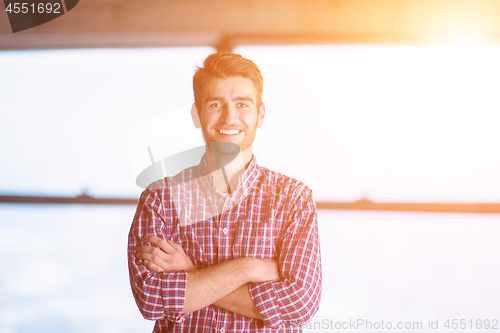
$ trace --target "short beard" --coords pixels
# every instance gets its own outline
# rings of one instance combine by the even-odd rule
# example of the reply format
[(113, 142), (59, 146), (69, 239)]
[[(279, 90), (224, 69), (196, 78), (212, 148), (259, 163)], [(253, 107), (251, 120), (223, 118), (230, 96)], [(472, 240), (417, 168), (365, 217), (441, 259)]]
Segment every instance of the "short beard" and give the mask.
[(237, 144), (230, 142), (211, 142), (208, 144), (213, 157), (214, 163), (220, 166), (223, 166), (228, 164), (236, 158), (240, 153), (240, 148)]

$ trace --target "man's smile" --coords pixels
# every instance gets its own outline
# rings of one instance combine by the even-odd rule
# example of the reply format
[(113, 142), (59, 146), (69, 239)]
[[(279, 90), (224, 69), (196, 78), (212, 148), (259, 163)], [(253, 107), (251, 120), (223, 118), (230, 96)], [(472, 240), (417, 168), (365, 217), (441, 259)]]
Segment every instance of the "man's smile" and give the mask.
[(217, 130), (220, 134), (229, 135), (235, 135), (239, 133), (241, 131), (239, 130), (229, 130), (219, 129), (221, 130)]

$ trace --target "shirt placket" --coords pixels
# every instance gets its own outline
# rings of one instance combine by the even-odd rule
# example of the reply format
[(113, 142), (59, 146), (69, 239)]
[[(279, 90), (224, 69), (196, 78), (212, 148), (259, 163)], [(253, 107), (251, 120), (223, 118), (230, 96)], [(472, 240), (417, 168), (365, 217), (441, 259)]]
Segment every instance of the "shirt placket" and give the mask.
[(231, 259), (231, 245), (232, 241), (231, 224), (230, 211), (231, 201), (230, 197), (224, 198), (221, 196), (218, 201), (219, 205), (222, 205), (222, 211), (219, 216), (218, 227), (218, 245), (217, 243), (219, 263), (227, 260)]
[[(231, 198), (229, 197), (218, 196), (218, 206), (221, 207), (222, 205), (222, 211), (218, 219), (218, 235), (217, 239), (218, 263), (231, 259), (231, 248), (230, 244), (232, 243), (230, 228), (231, 229), (229, 210)], [(217, 309), (217, 314), (218, 322), (216, 326), (215, 332), (220, 333), (225, 333), (227, 330), (227, 315), (225, 311), (221, 311), (218, 307)]]

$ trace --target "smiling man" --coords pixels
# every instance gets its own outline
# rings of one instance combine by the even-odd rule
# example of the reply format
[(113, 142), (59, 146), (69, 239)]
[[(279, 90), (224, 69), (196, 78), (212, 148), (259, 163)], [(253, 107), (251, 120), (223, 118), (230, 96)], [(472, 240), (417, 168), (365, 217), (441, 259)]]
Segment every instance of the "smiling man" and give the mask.
[(301, 182), (258, 165), (251, 149), (258, 129), (263, 125), (266, 110), (262, 101), (263, 79), (257, 66), (251, 61), (233, 53), (221, 52), (210, 55), (196, 72), (193, 79), (195, 101), (191, 113), (195, 126), (201, 129), (207, 150), (199, 165), (185, 170), (174, 177), (169, 177), (151, 184), (142, 194), (129, 235), (128, 249), (130, 278), (133, 294), (141, 312), (146, 319), (156, 320), (154, 332), (301, 332), (300, 327), (310, 320), (319, 307), (321, 288), (321, 264), (316, 209), (311, 190)]

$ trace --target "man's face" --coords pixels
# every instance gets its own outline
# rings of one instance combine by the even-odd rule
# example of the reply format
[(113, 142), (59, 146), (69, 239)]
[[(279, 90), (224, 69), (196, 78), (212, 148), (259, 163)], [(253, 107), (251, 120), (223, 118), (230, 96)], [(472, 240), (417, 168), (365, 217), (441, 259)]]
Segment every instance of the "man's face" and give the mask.
[(237, 144), (240, 148), (243, 154), (245, 160), (251, 159), (252, 153), (252, 145), (258, 128), (262, 126), (266, 109), (262, 103), (260, 107), (257, 106), (257, 94), (253, 82), (249, 79), (237, 76), (223, 79), (217, 78), (210, 78), (205, 84), (205, 88), (202, 94), (201, 109), (199, 112), (199, 118), (204, 137), (206, 142), (231, 142)]

